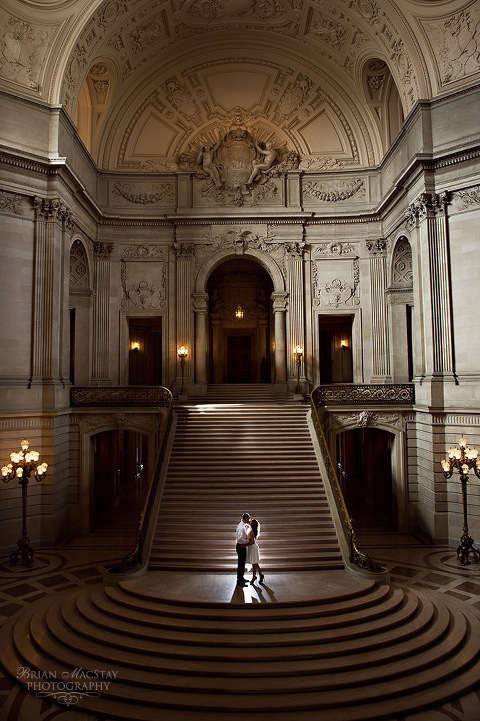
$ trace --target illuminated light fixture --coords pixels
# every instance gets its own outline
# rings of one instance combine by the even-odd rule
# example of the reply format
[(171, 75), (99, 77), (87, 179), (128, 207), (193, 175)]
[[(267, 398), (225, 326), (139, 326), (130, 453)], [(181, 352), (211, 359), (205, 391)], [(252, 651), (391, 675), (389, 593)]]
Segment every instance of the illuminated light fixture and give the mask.
[(182, 376), (182, 383), (180, 392), (180, 396), (185, 394), (184, 379), (185, 365), (185, 361), (188, 355), (188, 349), (182, 345), (177, 351), (177, 355), (180, 361)]
[(244, 312), (242, 307), (240, 306), (242, 305), (238, 305), (236, 310), (235, 312), (235, 316), (237, 319), (238, 320), (242, 320), (244, 317)]
[(139, 342), (136, 341), (131, 343), (131, 350), (134, 351), (139, 351), (140, 347), (140, 346)]
[(452, 477), (454, 468), (458, 470), (462, 487), (463, 519), (463, 534), (457, 549), (457, 556), (462, 566), (469, 564), (468, 558), (471, 553), (475, 562), (480, 562), (480, 552), (473, 547), (474, 539), (470, 537), (467, 519), (467, 484), (469, 471), (473, 470), (476, 476), (480, 479), (480, 460), (477, 448), (468, 448), (466, 438), (462, 436), (458, 440), (458, 447), (450, 447), (448, 451), (448, 458), (441, 461), (444, 476), (448, 479)]
[(26, 520), (27, 512), (27, 487), (31, 474), (39, 482), (45, 477), (48, 467), (47, 463), (38, 464), (40, 456), (37, 450), (28, 450), (30, 445), (28, 440), (21, 441), (21, 451), (10, 453), (10, 463), (1, 468), (2, 481), (5, 483), (17, 478), (22, 488), (22, 517), (23, 521), (22, 536), (17, 543), (17, 549), (11, 552), (10, 557), (10, 564), (15, 566), (19, 555), (21, 555), (24, 566), (29, 567), (32, 563), (34, 552), (30, 545), (30, 541), (28, 537)]
[(348, 344), (347, 340), (343, 339), (342, 338), (340, 345), (342, 350), (346, 350), (348, 348)]
[(299, 379), (300, 381), (300, 366), (303, 355), (303, 348), (297, 344), (294, 348), (294, 356), (296, 365), (297, 377), (297, 385), (295, 390), (295, 394), (301, 394), (300, 384)]

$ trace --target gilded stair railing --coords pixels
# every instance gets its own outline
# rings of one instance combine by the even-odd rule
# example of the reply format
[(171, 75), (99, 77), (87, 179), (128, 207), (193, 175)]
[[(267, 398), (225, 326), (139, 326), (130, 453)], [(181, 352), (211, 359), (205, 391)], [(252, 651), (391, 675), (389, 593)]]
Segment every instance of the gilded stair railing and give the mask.
[(319, 409), (316, 404), (323, 401), (320, 390), (326, 387), (322, 386), (312, 390), (311, 397), (312, 419), (327, 475), (327, 478), (331, 488), (344, 534), (349, 546), (349, 559), (352, 564), (361, 569), (374, 573), (384, 573), (385, 569), (372, 561), (368, 555), (360, 551), (357, 546), (355, 532), (345, 502), (333, 461), (331, 457), (323, 429), (323, 422), (327, 415), (327, 411), (323, 408)]

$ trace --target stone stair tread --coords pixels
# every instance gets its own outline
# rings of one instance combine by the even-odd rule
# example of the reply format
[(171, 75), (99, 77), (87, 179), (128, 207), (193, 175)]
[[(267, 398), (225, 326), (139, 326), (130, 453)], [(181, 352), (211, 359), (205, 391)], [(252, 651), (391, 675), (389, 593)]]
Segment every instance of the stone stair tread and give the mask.
[[(115, 683), (114, 694), (123, 698), (139, 699), (144, 687), (149, 688), (149, 702), (157, 704), (171, 703), (177, 705), (204, 706), (197, 698), (198, 694), (213, 693), (216, 697), (215, 708), (233, 708), (242, 696), (248, 694), (249, 704), (257, 708), (294, 708), (300, 702), (304, 707), (306, 697), (310, 697), (312, 703), (324, 705), (345, 703), (347, 697), (350, 704), (360, 701), (363, 694), (364, 683), (355, 680), (355, 675), (345, 670), (343, 681), (341, 672), (312, 677), (303, 675), (289, 677), (287, 685), (283, 677), (275, 683), (271, 678), (266, 681), (257, 675), (241, 678), (240, 690), (218, 684), (211, 678), (196, 688), (190, 675), (187, 683), (185, 679), (175, 689), (171, 672), (152, 671), (156, 658), (145, 659), (144, 653), (140, 655), (128, 651), (129, 669), (121, 669)], [(458, 674), (460, 670), (455, 660), (449, 656), (435, 665), (435, 676), (430, 665), (419, 674), (417, 669), (404, 664), (402, 669), (398, 668), (395, 677), (389, 680), (376, 670), (369, 682), (370, 693), (381, 690), (384, 699), (386, 695), (393, 697), (404, 692), (406, 676), (410, 681), (410, 690), (447, 680), (451, 674)], [(47, 653), (59, 663), (67, 666), (72, 663), (81, 668), (87, 668), (83, 654), (68, 649), (67, 661), (62, 659), (66, 650), (64, 644), (49, 637), (46, 641), (49, 646)], [(118, 652), (111, 659), (109, 648), (105, 654), (105, 647), (96, 642), (88, 642), (89, 654), (108, 663), (122, 664), (123, 660)], [(467, 665), (478, 659), (478, 650), (471, 643), (468, 649), (463, 649), (462, 661)], [(271, 695), (272, 704), (264, 705), (265, 697)], [(32, 635), (37, 635), (34, 629), (35, 613), (32, 618)], [(136, 676), (133, 687), (129, 681), (132, 675)], [(135, 669), (134, 659), (138, 656), (139, 665)], [(125, 683), (122, 678), (127, 671), (129, 677)], [(338, 699), (341, 688), (343, 700)], [(174, 694), (181, 689), (181, 697)], [(149, 671), (142, 668), (147, 663)], [(152, 680), (147, 678), (153, 674)]]

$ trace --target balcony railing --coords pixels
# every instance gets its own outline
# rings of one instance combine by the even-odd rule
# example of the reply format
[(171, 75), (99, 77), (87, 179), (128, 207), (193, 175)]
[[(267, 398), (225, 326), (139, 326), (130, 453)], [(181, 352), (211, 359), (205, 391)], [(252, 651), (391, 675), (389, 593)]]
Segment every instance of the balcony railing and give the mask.
[(415, 400), (414, 384), (340, 384), (336, 385), (319, 385), (312, 391), (312, 400), (316, 407), (327, 405), (382, 405), (413, 404)]
[(112, 407), (158, 407), (169, 408), (171, 403), (172, 394), (167, 388), (160, 386), (118, 386), (110, 387), (72, 387), (71, 392), (71, 407), (91, 407), (95, 406)]

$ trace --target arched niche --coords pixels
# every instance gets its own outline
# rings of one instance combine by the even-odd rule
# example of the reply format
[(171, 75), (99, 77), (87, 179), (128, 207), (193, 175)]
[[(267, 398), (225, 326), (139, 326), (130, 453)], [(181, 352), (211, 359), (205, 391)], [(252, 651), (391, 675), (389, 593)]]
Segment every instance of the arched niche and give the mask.
[(92, 305), (93, 301), (92, 272), (89, 256), (83, 242), (80, 238), (75, 238), (70, 249), (69, 277), (69, 378), (71, 383), (75, 385), (87, 385), (90, 379), (92, 336)]
[(384, 154), (388, 151), (401, 130), (404, 119), (404, 114), (401, 99), (393, 77), (387, 64), (382, 58), (370, 58), (364, 63), (362, 71), (362, 86), (366, 102), (371, 109), (381, 137)]
[(413, 284), (413, 258), (411, 245), (405, 235), (400, 235), (392, 246), (388, 271), (388, 280), (387, 295), (389, 307), (389, 328), (391, 355), (391, 365), (393, 381), (397, 383), (409, 382), (413, 381), (415, 361), (414, 339), (415, 335), (414, 322), (415, 324)]
[(99, 134), (106, 114), (111, 105), (115, 86), (115, 72), (109, 63), (98, 61), (91, 66), (80, 91), (74, 117), (74, 121), (80, 138), (91, 155), (95, 158)]

